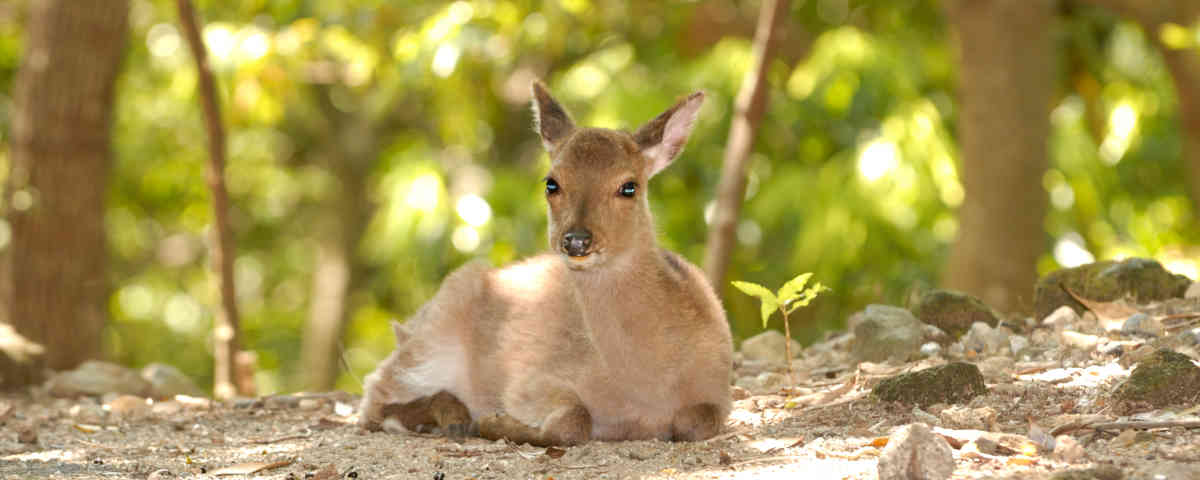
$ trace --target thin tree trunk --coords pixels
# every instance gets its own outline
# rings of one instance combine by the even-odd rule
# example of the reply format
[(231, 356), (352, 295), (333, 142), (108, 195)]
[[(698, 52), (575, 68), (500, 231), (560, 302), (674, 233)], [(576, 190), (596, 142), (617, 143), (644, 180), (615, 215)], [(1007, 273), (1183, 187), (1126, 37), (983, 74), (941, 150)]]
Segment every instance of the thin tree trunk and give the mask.
[(7, 320), (17, 333), (44, 347), (44, 354), (25, 362), (0, 362), (0, 381), (6, 386), (26, 385), (38, 381), (43, 368), (66, 369), (101, 354), (101, 332), (106, 320), (109, 286), (106, 279), (106, 247), (104, 216), (106, 184), (111, 164), (110, 132), (113, 99), (127, 25), (128, 1), (44, 0), (32, 2), (25, 54), (14, 87), (11, 168), (5, 191), (5, 207), (12, 235), (5, 265), (8, 285)]
[(960, 173), (966, 197), (959, 211), (959, 231), (943, 281), (947, 286), (974, 294), (1001, 311), (1014, 311), (1031, 306), (1033, 286), (1037, 278), (1036, 261), (1047, 244), (1042, 224), (1047, 198), (1040, 181), (1047, 167), (1048, 112), (1053, 90), (1054, 46), (1050, 33), (1055, 4), (1048, 0), (955, 0), (947, 2), (948, 15), (956, 34), (959, 51), (959, 88), (960, 110), (958, 129), (962, 160)]
[(789, 0), (763, 0), (753, 46), (755, 66), (747, 72), (735, 103), (735, 110), (724, 155), (721, 175), (716, 194), (716, 200), (707, 239), (707, 249), (704, 264), (708, 279), (719, 295), (724, 289), (724, 281), (736, 239), (736, 228), (745, 193), (749, 158), (757, 130), (766, 108), (768, 87), (766, 76), (777, 42), (777, 33), (789, 10)]
[(350, 292), (358, 275), (355, 254), (366, 227), (371, 209), (366, 186), (367, 168), (350, 168), (351, 165), (368, 167), (374, 157), (373, 153), (369, 159), (347, 160), (341, 167), (333, 166), (339, 180), (337, 196), (324, 219), (327, 223), (318, 234), (316, 265), (313, 275), (312, 296), (309, 319), (303, 338), (302, 359), (309, 391), (325, 391), (334, 387), (338, 370), (338, 346), (344, 332), (350, 311)]
[(1200, 53), (1195, 48), (1176, 50), (1171, 50), (1159, 45), (1176, 90), (1180, 118), (1182, 143), (1182, 153), (1187, 173), (1187, 185), (1193, 207), (1193, 215), (1200, 218)]
[(351, 109), (356, 113), (347, 113), (332, 103), (328, 86), (315, 86), (313, 94), (323, 115), (315, 122), (306, 124), (303, 130), (310, 132), (310, 137), (322, 139), (313, 155), (314, 159), (338, 181), (331, 197), (324, 202), (315, 229), (317, 241), (316, 264), (313, 274), (309, 318), (304, 332), (301, 363), (304, 367), (305, 383), (310, 391), (324, 391), (334, 387), (338, 371), (339, 344), (353, 308), (351, 293), (361, 275), (361, 265), (357, 262), (356, 253), (374, 209), (367, 192), (368, 177), (387, 138), (385, 132), (393, 132), (405, 128), (394, 113), (404, 109), (390, 108), (378, 109), (380, 117), (363, 112), (369, 109)]
[(240, 348), (240, 331), (233, 271), (234, 244), (228, 221), (229, 201), (224, 179), (226, 156), (225, 134), (218, 103), (214, 77), (207, 61), (207, 56), (196, 18), (196, 14), (190, 0), (178, 0), (177, 4), (184, 33), (197, 67), (200, 98), (204, 111), (209, 142), (209, 162), (207, 172), (207, 182), (212, 195), (213, 221), (211, 244), (211, 265), (218, 280), (220, 303), (214, 327), (214, 396), (218, 398), (229, 398), (240, 392), (238, 386), (246, 383), (235, 380), (236, 358)]

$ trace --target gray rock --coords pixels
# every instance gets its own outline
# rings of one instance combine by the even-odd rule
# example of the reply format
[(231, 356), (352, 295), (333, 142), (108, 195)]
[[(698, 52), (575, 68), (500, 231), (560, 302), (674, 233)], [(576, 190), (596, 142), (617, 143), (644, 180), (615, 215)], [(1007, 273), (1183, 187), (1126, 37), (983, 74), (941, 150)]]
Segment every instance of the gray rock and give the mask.
[(1030, 341), (1027, 337), (1019, 335), (1013, 335), (1009, 337), (1009, 347), (1012, 354), (1017, 355), (1024, 351), (1030, 345)]
[[(742, 342), (741, 351), (745, 359), (749, 360), (764, 361), (775, 364), (784, 364), (786, 360), (786, 349), (783, 334), (776, 330), (767, 330)], [(791, 353), (796, 356), (802, 348), (798, 342), (791, 340)]]
[(920, 351), (922, 355), (929, 357), (935, 356), (941, 353), (942, 347), (936, 342), (927, 342), (921, 346)]
[(858, 317), (854, 331), (855, 339), (852, 348), (852, 353), (858, 361), (882, 362), (889, 360), (903, 362), (917, 357), (924, 340), (924, 330), (921, 324), (912, 313), (905, 309), (886, 305), (870, 305), (863, 311), (854, 315)]
[(994, 328), (982, 322), (977, 322), (972, 324), (967, 334), (963, 337), (962, 342), (966, 349), (982, 355), (1000, 353), (1002, 349), (1010, 347), (1010, 331), (1005, 327), (998, 327)]
[(1200, 282), (1193, 282), (1187, 289), (1184, 296), (1189, 299), (1196, 298), (1200, 298)]
[(996, 383), (1010, 380), (1014, 369), (1015, 362), (1011, 357), (1005, 356), (992, 356), (979, 361), (977, 365), (981, 373), (986, 380)]
[(787, 377), (782, 374), (774, 372), (763, 372), (756, 377), (757, 391), (764, 393), (771, 393), (780, 390), (787, 382)]
[(76, 423), (97, 424), (104, 422), (109, 412), (99, 405), (85, 402), (73, 406), (68, 409), (68, 414)]
[(1138, 312), (1126, 319), (1121, 328), (1122, 333), (1128, 335), (1135, 335), (1153, 337), (1157, 337), (1163, 335), (1163, 327), (1161, 323), (1154, 318), (1142, 312)]
[(136, 371), (111, 363), (92, 360), (84, 363), (74, 370), (60, 373), (46, 382), (47, 390), (51, 395), (61, 397), (73, 397), (83, 395), (93, 395), (97, 396), (109, 393), (125, 394), (143, 396), (148, 396), (152, 390), (151, 384), (139, 376)]
[(1066, 328), (1076, 324), (1081, 320), (1079, 314), (1075, 310), (1068, 306), (1061, 306), (1043, 319), (1043, 325), (1052, 327), (1057, 329)]
[(954, 461), (952, 452), (946, 441), (940, 436), (933, 433), (927, 425), (919, 423), (904, 426), (893, 432), (878, 461), (877, 473), (880, 480), (902, 480), (915, 479), (938, 480), (949, 478), (954, 470)]
[(196, 385), (192, 379), (184, 374), (174, 366), (160, 363), (152, 363), (141, 369), (141, 377), (152, 385), (154, 399), (172, 398), (177, 395), (185, 395), (195, 397), (204, 396), (204, 392)]

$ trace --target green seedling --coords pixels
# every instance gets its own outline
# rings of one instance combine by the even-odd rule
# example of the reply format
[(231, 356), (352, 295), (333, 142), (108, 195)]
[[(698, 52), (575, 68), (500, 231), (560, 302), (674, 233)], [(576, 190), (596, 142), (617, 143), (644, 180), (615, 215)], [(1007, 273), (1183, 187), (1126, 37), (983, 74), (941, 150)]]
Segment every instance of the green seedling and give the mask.
[(759, 299), (761, 303), (761, 313), (764, 330), (772, 314), (777, 311), (782, 315), (785, 333), (785, 353), (789, 381), (794, 384), (792, 377), (790, 342), (791, 338), (788, 316), (798, 308), (806, 306), (820, 293), (830, 289), (817, 282), (805, 288), (808, 281), (812, 275), (812, 272), (801, 274), (787, 282), (774, 293), (762, 286), (751, 282), (739, 281), (731, 281), (732, 285), (744, 293)]

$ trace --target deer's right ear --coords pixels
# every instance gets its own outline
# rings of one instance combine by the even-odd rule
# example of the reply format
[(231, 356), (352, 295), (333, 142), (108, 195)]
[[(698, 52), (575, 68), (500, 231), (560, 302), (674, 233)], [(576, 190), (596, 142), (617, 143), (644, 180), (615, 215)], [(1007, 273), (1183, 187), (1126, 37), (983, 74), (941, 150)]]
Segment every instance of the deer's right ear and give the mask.
[(568, 137), (575, 127), (568, 113), (563, 108), (550, 94), (544, 85), (539, 81), (535, 81), (532, 85), (532, 108), (534, 115), (534, 123), (535, 129), (541, 137), (543, 144), (547, 151), (551, 151), (564, 139)]

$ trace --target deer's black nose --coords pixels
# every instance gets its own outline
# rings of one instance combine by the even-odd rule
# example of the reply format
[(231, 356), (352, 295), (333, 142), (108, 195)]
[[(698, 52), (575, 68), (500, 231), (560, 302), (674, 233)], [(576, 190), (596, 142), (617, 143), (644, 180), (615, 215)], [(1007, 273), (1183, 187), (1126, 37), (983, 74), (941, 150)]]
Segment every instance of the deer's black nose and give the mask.
[(576, 228), (570, 230), (563, 235), (561, 245), (568, 255), (578, 257), (585, 256), (591, 243), (592, 236), (589, 230), (580, 228)]

